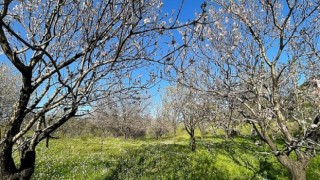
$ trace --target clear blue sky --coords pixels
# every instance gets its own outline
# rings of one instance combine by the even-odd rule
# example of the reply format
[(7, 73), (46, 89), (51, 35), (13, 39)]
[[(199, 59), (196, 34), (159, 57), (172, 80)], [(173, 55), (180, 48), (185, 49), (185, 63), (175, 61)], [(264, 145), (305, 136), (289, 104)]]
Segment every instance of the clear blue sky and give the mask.
[[(201, 11), (201, 4), (205, 1), (203, 0), (185, 0), (183, 4), (183, 7), (180, 14), (179, 21), (182, 22), (194, 19), (195, 17), (195, 12), (200, 13)], [(152, 96), (151, 103), (152, 101), (151, 113), (155, 113), (157, 106), (161, 104), (161, 95), (165, 90), (168, 85), (169, 87), (169, 83), (163, 80), (158, 84), (154, 87), (155, 88), (150, 89), (150, 93)], [(163, 0), (164, 5), (163, 7), (163, 11), (164, 13), (168, 13), (170, 14), (173, 10), (177, 12), (183, 1), (181, 0)]]
[[(203, 0), (184, 0), (183, 7), (179, 20), (184, 21), (194, 18), (195, 11), (196, 12), (201, 12), (201, 4), (205, 1)], [(173, 10), (178, 10), (178, 9), (183, 1), (181, 0), (163, 0), (164, 6), (163, 5), (164, 11), (169, 13)]]

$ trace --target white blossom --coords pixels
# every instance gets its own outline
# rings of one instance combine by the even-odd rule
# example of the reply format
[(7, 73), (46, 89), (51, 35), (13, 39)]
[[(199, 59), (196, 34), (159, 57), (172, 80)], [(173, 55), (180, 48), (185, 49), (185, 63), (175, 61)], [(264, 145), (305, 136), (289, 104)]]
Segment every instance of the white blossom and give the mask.
[(313, 129), (319, 127), (315, 124), (311, 124), (313, 125), (309, 126)]
[(146, 24), (150, 23), (150, 18), (145, 18), (144, 20), (144, 24)]
[(162, 7), (164, 3), (161, 1), (160, 1), (157, 7), (157, 8), (161, 8)]

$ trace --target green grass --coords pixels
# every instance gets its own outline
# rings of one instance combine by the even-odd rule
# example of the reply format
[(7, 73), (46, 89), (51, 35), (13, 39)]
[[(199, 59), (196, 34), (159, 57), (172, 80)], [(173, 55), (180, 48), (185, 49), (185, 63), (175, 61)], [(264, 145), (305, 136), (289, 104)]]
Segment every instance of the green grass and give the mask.
[[(280, 165), (272, 155), (265, 155), (256, 152), (263, 151), (263, 147), (258, 147), (254, 145), (246, 139), (241, 138), (237, 138), (232, 141), (225, 141), (219, 138), (207, 138), (201, 142), (198, 138), (196, 153), (191, 152), (189, 146), (187, 136), (180, 136), (174, 140), (170, 138), (159, 141), (151, 139), (142, 140), (125, 140), (114, 138), (103, 139), (99, 138), (63, 138), (56, 140), (51, 140), (48, 149), (42, 142), (37, 149), (37, 159), (36, 170), (34, 174), (33, 179), (99, 179), (264, 179), (288, 179), (286, 169)], [(319, 168), (320, 162), (320, 158), (319, 156), (310, 163), (308, 170), (308, 179), (320, 179), (320, 174)]]

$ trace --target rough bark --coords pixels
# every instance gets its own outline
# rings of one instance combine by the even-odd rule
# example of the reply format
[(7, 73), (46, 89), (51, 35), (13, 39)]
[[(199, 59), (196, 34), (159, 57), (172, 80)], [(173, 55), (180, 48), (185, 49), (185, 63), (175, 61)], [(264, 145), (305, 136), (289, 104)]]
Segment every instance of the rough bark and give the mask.
[(0, 179), (15, 180), (27, 180), (31, 179), (32, 174), (34, 173), (35, 165), (36, 154), (34, 150), (27, 150), (23, 152), (20, 161), (20, 167), (18, 168), (16, 167), (12, 157), (12, 145), (6, 146), (1, 145), (1, 149), (0, 160), (1, 161), (0, 166)]
[(279, 156), (277, 156), (278, 161), (284, 166), (286, 167), (289, 173), (290, 179), (293, 180), (306, 180), (306, 169), (308, 162), (307, 160), (303, 161), (305, 162), (295, 161), (291, 159), (288, 156), (282, 155)]
[(11, 155), (12, 151), (12, 146), (9, 142), (5, 140), (5, 142), (4, 140), (0, 146), (0, 177), (6, 179), (11, 175), (9, 174), (14, 174), (17, 170), (15, 164)]
[(13, 150), (14, 140), (14, 136), (18, 134), (22, 123), (26, 115), (24, 111), (26, 108), (30, 98), (30, 94), (32, 93), (31, 78), (31, 72), (27, 71), (24, 75), (23, 80), (23, 86), (20, 92), (19, 100), (14, 106), (12, 114), (8, 126), (8, 130), (5, 132), (4, 137), (0, 143), (0, 177), (4, 179), (12, 180), (19, 179), (30, 179), (34, 171), (35, 157), (35, 151), (24, 150), (21, 154), (22, 154), (20, 161), (20, 166), (21, 167), (17, 168), (14, 162), (12, 154)]
[(195, 152), (196, 148), (196, 141), (194, 136), (192, 136), (191, 139), (191, 144), (190, 142), (191, 146), (191, 151), (194, 152)]
[(287, 170), (289, 170), (290, 178), (292, 180), (306, 180), (306, 172), (305, 168), (302, 167), (298, 165), (293, 165), (292, 167)]

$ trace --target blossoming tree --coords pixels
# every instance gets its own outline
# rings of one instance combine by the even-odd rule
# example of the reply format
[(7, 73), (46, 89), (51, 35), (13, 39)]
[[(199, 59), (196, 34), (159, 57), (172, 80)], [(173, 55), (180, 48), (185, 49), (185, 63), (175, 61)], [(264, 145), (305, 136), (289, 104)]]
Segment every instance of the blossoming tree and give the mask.
[[(3, 0), (0, 4), (0, 44), (3, 54), (1, 58), (6, 57), (20, 73), (22, 77), (22, 85), (18, 99), (13, 107), (9, 122), (0, 143), (0, 173), (1, 179), (29, 179), (34, 171), (36, 155), (35, 148), (43, 139), (49, 138), (51, 133), (60, 127), (72, 117), (83, 114), (90, 110), (90, 103), (94, 103), (98, 99), (115, 94), (120, 91), (124, 93), (145, 88), (154, 81), (155, 73), (150, 71), (150, 78), (146, 77), (143, 79), (133, 76), (135, 70), (148, 67), (152, 62), (161, 62), (170, 52), (169, 48), (159, 52), (161, 37), (172, 37), (170, 30), (189, 25), (193, 26), (198, 21), (193, 21), (182, 25), (177, 23), (178, 13), (172, 18), (161, 15), (162, 2), (157, 0), (134, 1), (128, 0), (109, 0), (105, 1), (85, 0), (23, 0), (19, 1)], [(14, 143), (21, 142), (18, 147), (21, 155), (18, 164), (13, 159), (13, 154)], [(121, 90), (113, 91), (113, 87), (121, 83)], [(175, 46), (174, 51), (180, 48)]]
[[(183, 37), (190, 42), (189, 49), (184, 53), (176, 54), (175, 67), (168, 70), (167, 74), (178, 77), (179, 82), (194, 89), (205, 91), (219, 98), (224, 98), (224, 103), (236, 103), (239, 116), (253, 127), (262, 141), (268, 145), (272, 154), (288, 169), (292, 179), (306, 179), (306, 168), (310, 160), (319, 148), (319, 124), (320, 102), (318, 90), (318, 84), (320, 64), (319, 53), (320, 48), (319, 44), (320, 26), (319, 16), (320, 12), (320, 2), (307, 0), (299, 1), (294, 0), (280, 1), (276, 0), (246, 1), (241, 0), (235, 1), (213, 0), (209, 7), (207, 19), (211, 23), (205, 26), (199, 25), (192, 29), (181, 30)], [(187, 69), (197, 69), (191, 72)], [(277, 141), (272, 138), (274, 134)]]

